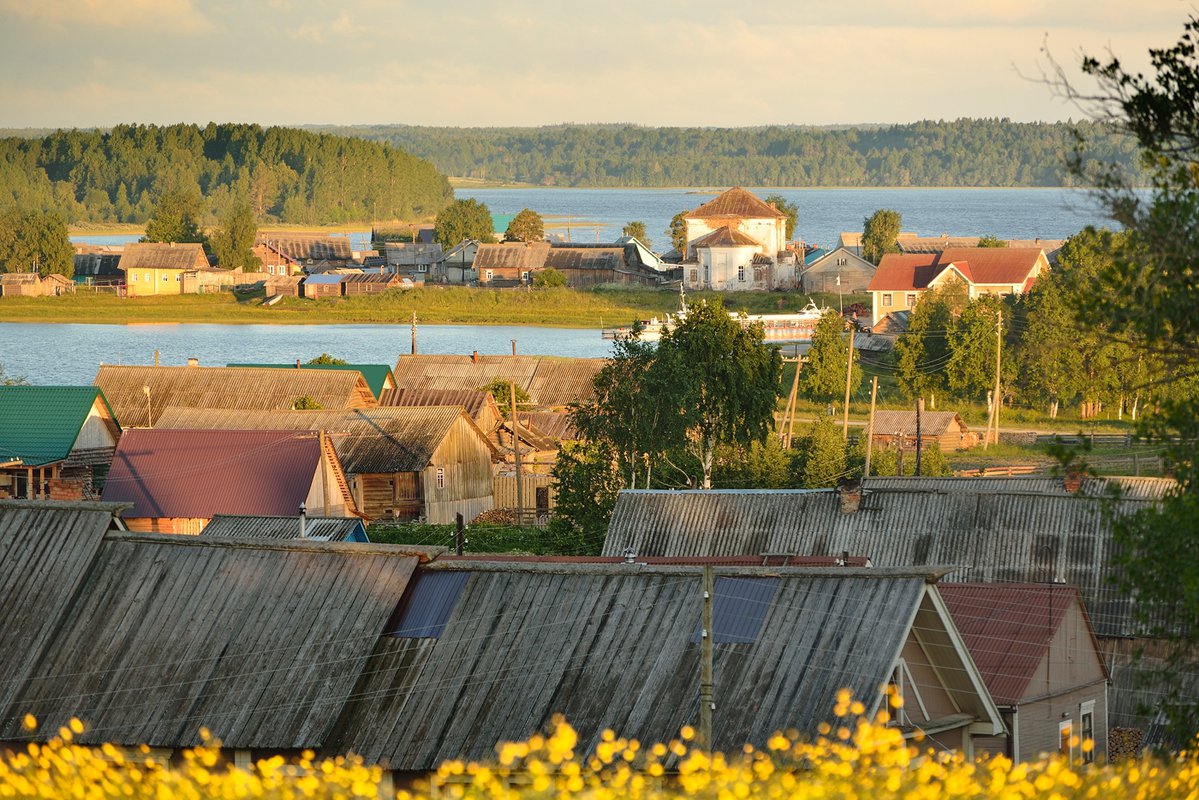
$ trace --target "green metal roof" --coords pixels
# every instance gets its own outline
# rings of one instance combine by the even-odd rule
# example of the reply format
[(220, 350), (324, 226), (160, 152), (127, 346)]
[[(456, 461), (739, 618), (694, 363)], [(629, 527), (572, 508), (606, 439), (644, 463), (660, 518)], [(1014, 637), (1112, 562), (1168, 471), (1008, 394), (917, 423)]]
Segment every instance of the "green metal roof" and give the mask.
[(27, 466), (41, 466), (67, 458), (97, 397), (112, 411), (101, 391), (94, 386), (0, 386), (0, 461), (20, 458)]
[[(387, 379), (391, 377), (392, 385), (395, 386), (395, 380), (390, 366), (373, 364), (300, 364), (301, 369), (319, 369), (353, 371), (360, 372), (376, 399), (380, 398), (386, 384)], [(296, 368), (295, 364), (234, 363), (228, 363), (228, 367), (277, 368), (283, 369)]]

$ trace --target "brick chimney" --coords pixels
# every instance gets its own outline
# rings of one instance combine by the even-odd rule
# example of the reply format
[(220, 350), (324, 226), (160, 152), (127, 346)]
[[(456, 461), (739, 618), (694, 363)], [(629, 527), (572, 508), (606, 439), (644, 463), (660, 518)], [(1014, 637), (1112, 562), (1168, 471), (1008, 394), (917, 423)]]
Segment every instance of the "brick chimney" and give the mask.
[(1069, 466), (1063, 478), (1063, 487), (1068, 493), (1075, 494), (1081, 489), (1084, 476), (1084, 471), (1075, 466)]
[(863, 493), (862, 488), (862, 484), (860, 480), (849, 480), (841, 482), (837, 489), (839, 495), (840, 505), (840, 511), (844, 514), (855, 514), (859, 509)]

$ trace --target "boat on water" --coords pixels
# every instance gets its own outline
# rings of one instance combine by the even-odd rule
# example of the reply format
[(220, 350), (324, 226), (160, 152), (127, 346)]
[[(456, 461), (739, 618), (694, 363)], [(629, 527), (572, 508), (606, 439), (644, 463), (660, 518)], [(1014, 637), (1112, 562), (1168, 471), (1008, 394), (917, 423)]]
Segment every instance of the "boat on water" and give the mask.
[[(809, 342), (817, 324), (825, 310), (817, 306), (810, 300), (799, 312), (783, 314), (755, 314), (747, 315), (736, 312), (729, 312), (729, 316), (747, 325), (761, 323), (764, 333), (764, 340), (768, 342)], [(648, 342), (655, 342), (686, 318), (688, 310), (684, 291), (680, 285), (680, 306), (678, 311), (666, 315), (664, 319), (653, 317), (647, 320), (641, 320), (630, 326), (602, 329), (602, 338), (608, 340), (627, 340), (636, 339)]]

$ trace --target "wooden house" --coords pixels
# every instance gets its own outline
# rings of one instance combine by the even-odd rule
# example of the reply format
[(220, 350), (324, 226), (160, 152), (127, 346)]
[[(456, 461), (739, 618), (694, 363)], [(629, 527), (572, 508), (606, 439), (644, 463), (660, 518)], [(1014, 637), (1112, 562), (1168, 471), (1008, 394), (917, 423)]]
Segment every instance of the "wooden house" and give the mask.
[(381, 294), (393, 289), (400, 288), (402, 284), (401, 276), (393, 273), (385, 273), (373, 274), (366, 273), (343, 275), (342, 288), (344, 296), (355, 296), (373, 294)]
[(445, 252), (439, 265), (437, 274), (450, 284), (466, 284), (474, 281), (478, 278), (474, 271), (473, 264), (480, 242), (474, 239), (465, 239)]
[[(260, 231), (256, 240), (255, 253), (263, 262), (263, 270), (270, 274), (299, 274), (319, 267), (328, 268), (348, 265), (354, 263), (354, 253), (348, 236), (342, 235), (307, 234), (280, 232)], [(272, 266), (276, 266), (276, 272), (269, 272)]]
[(93, 494), (97, 476), (102, 478), (111, 461), (121, 431), (116, 418), (102, 391), (90, 386), (0, 386), (0, 497), (72, 499), (82, 499)]
[(437, 524), (452, 523), (459, 512), (468, 521), (493, 507), (492, 450), (484, 436), (460, 407), (375, 408), (346, 411), (232, 412), (175, 408), (163, 414), (157, 426), (183, 429), (240, 430), (278, 429), (314, 432), (324, 430), (338, 453), (359, 511), (367, 518), (406, 521), (421, 519)]
[(127, 296), (176, 295), (185, 293), (183, 282), (184, 273), (199, 270), (209, 270), (209, 263), (201, 245), (196, 243), (149, 243), (137, 242), (126, 245), (121, 257), (118, 268), (124, 273)]
[[(697, 686), (703, 564), (430, 561), (438, 550), (345, 542), (152, 536), (120, 531), (114, 506), (0, 501), (0, 540), (8, 557), (0, 561), (0, 684), (0, 742), (44, 742), (73, 717), (83, 720), (82, 745), (145, 743), (169, 759), (210, 731), (231, 763), (310, 749), (330, 757), (352, 752), (400, 777), (430, 772), (446, 759), (491, 759), (497, 741), (525, 739), (563, 712), (578, 729), (580, 752), (593, 753), (606, 728), (644, 742), (668, 741), (698, 720)], [(927, 717), (916, 707), (903, 734), (970, 754), (973, 740), (1002, 731), (1002, 720), (954, 627), (929, 570), (714, 566), (714, 748), (732, 753), (747, 742), (761, 748), (776, 731), (794, 729), (812, 735), (833, 717), (838, 691), (849, 687), (871, 715), (887, 701), (880, 688), (895, 680), (897, 662), (920, 682)], [(32, 731), (21, 724), (27, 712), (41, 723)], [(90, 653), (87, 670), (77, 668), (80, 652)]]
[(1043, 753), (1056, 753), (1087, 763), (1104, 760), (1108, 736), (1107, 693), (1108, 675), (1102, 652), (1077, 588), (1059, 584), (981, 583), (940, 584), (940, 590), (951, 615), (1002, 714), (1009, 735), (995, 742), (977, 741), (980, 750), (1002, 753), (1017, 763), (1036, 760)]
[(356, 517), (325, 517), (309, 515), (305, 512), (294, 516), (216, 515), (201, 532), (200, 536), (245, 539), (305, 540), (341, 542), (345, 541), (367, 543), (369, 539), (363, 521)]
[(571, 403), (584, 401), (592, 397), (594, 390), (594, 377), (607, 362), (600, 358), (567, 358), (551, 356), (492, 356), (475, 354), (466, 356), (444, 355), (401, 355), (393, 371), (399, 386), (415, 390), (477, 390), (495, 380), (513, 381), (529, 395), (530, 410), (563, 409)]
[[(925, 446), (936, 444), (944, 452), (968, 449), (979, 444), (979, 434), (971, 431), (956, 411), (924, 411), (920, 416), (920, 438)], [(916, 444), (917, 428), (915, 411), (879, 410), (875, 415), (873, 426), (872, 440), (875, 446), (885, 448), (903, 446), (905, 450), (914, 450)]]
[(303, 363), (298, 359), (294, 364), (229, 363), (228, 367), (247, 368), (290, 369), (305, 369), (356, 372), (360, 373), (366, 381), (368, 387), (376, 399), (381, 399), (385, 394), (395, 390), (396, 384), (391, 368), (385, 364), (321, 364)]
[(876, 266), (847, 248), (840, 247), (823, 255), (811, 263), (805, 266), (800, 276), (800, 289), (804, 292), (839, 293), (865, 293), (876, 271)]
[[(868, 555), (879, 568), (941, 563), (956, 565), (946, 579), (970, 582), (1064, 583), (1079, 587), (1112, 680), (1108, 709), (1111, 727), (1148, 735), (1154, 717), (1144, 709), (1162, 698), (1145, 677), (1164, 664), (1156, 654), (1154, 641), (1146, 638), (1131, 598), (1117, 586), (1115, 521), (1152, 506), (1177, 484), (1172, 480), (1157, 478), (1086, 479), (1076, 486), (1054, 477), (1002, 478), (872, 478), (839, 490), (715, 491), (623, 491), (617, 500), (602, 553), (618, 557), (627, 547), (644, 556), (718, 556), (776, 554), (831, 555), (846, 551)], [(1138, 663), (1133, 654), (1145, 647), (1148, 654)], [(1199, 683), (1195, 683), (1192, 696), (1199, 697)]]
[(132, 504), (122, 517), (131, 531), (198, 534), (216, 514), (285, 516), (298, 513), (301, 504), (324, 516), (354, 516), (358, 510), (333, 445), (318, 434), (302, 434), (286, 430), (228, 430), (219, 432), (197, 430), (127, 429), (116, 449), (102, 497), (103, 501)]
[(434, 242), (397, 243), (389, 242), (384, 245), (385, 270), (393, 275), (419, 279), (435, 275), (438, 266), (444, 259), (441, 244)]
[(567, 286), (581, 288), (615, 284), (646, 286), (657, 286), (667, 280), (670, 270), (634, 238), (609, 244), (552, 243), (543, 263), (543, 268), (553, 268), (563, 273)]
[(423, 389), (404, 387), (397, 387), (383, 392), (380, 398), (380, 407), (391, 407), (461, 406), (484, 433), (489, 434), (501, 424), (503, 418), (501, 410), (490, 392), (477, 389)]
[(118, 268), (124, 246), (103, 246), (80, 244), (74, 244), (74, 282), (96, 286), (118, 286), (125, 283), (124, 273)]
[(332, 297), (341, 297), (343, 293), (343, 284), (348, 275), (335, 272), (326, 272), (328, 273), (312, 274), (307, 276), (301, 285), (302, 296), (307, 299), (314, 299)]
[(484, 243), (478, 245), (473, 266), (477, 281), (483, 286), (507, 286), (526, 285), (531, 283), (533, 276), (544, 267), (551, 245), (544, 242), (516, 242)]
[(57, 296), (73, 293), (76, 289), (73, 281), (65, 276), (53, 273), (43, 276), (36, 272), (10, 272), (0, 274), (0, 298), (7, 297), (30, 296), (36, 297), (51, 296)]
[(378, 404), (374, 394), (360, 371), (185, 366), (154, 367), (105, 365), (100, 367), (94, 385), (102, 390), (124, 427), (154, 427), (166, 409), (173, 407), (243, 410), (292, 410), (296, 405), (332, 410), (373, 407)]

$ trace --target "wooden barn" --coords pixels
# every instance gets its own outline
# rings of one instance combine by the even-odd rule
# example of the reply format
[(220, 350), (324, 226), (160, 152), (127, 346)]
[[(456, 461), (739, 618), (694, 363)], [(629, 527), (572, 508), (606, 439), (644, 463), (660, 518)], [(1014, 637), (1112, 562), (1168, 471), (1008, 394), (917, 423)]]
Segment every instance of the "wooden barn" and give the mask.
[(372, 407), (376, 405), (375, 396), (360, 371), (215, 367), (155, 367), (106, 365), (101, 366), (93, 385), (103, 390), (123, 427), (154, 427), (165, 410), (172, 407), (242, 410), (291, 410), (300, 404), (328, 410)]
[(331, 272), (306, 276), (301, 286), (302, 296), (307, 299), (314, 299), (332, 297), (341, 297), (343, 293), (343, 287), (344, 281), (348, 276), (344, 274)]
[(402, 279), (400, 275), (393, 273), (365, 274), (351, 274), (343, 276), (342, 287), (344, 296), (353, 296), (373, 294), (381, 294), (392, 289), (400, 287)]
[(468, 520), (493, 507), (492, 466), (493, 452), (484, 435), (459, 406), (445, 407), (379, 408), (345, 411), (233, 412), (190, 409), (171, 409), (156, 423), (161, 427), (184, 429), (325, 431), (337, 452), (359, 510), (367, 518), (407, 521), (421, 519), (437, 524), (453, 522), (457, 512)]
[(301, 505), (322, 516), (354, 516), (358, 511), (335, 451), (327, 436), (283, 430), (224, 430), (219, 435), (201, 430), (133, 429), (122, 434), (102, 496), (103, 501), (132, 504), (122, 517), (131, 531), (198, 535), (216, 514), (283, 516), (298, 514)]
[[(943, 452), (968, 449), (979, 444), (979, 434), (970, 430), (956, 411), (923, 411), (920, 421), (920, 437), (925, 447), (936, 443)], [(875, 415), (872, 438), (874, 445), (880, 447), (897, 447), (902, 439), (904, 449), (915, 449), (917, 431), (915, 411), (879, 410)]]
[(38, 297), (47, 296), (57, 296), (74, 293), (75, 285), (71, 279), (59, 274), (50, 274), (43, 277), (36, 272), (11, 272), (9, 273), (0, 273), (0, 298), (5, 297), (30, 296)]
[(479, 283), (488, 286), (514, 286), (529, 284), (536, 272), (544, 268), (545, 261), (550, 249), (550, 243), (544, 242), (508, 242), (479, 244), (476, 253), (473, 265)]
[(0, 497), (80, 500), (94, 494), (97, 480), (106, 473), (120, 435), (120, 426), (102, 391), (92, 386), (0, 386)]

